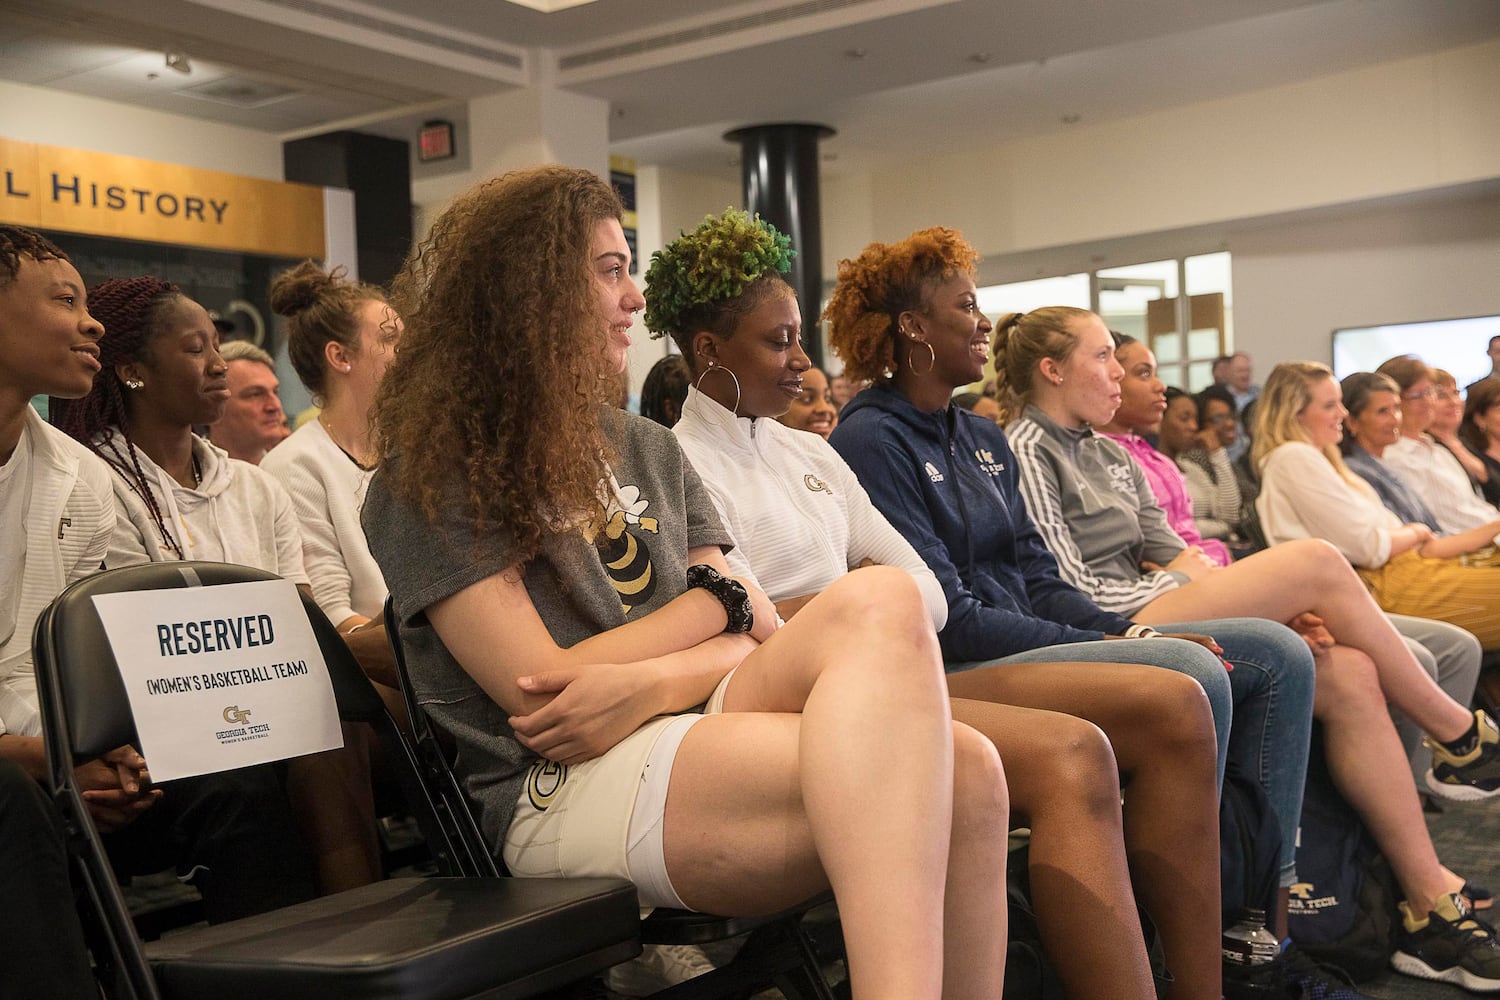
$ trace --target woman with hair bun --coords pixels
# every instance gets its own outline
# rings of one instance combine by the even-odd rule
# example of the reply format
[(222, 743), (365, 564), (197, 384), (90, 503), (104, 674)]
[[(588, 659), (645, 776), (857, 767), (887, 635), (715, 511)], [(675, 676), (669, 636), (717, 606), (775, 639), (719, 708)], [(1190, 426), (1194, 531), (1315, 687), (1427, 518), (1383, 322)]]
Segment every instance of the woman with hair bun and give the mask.
[(603, 875), (632, 879), (642, 902), (738, 916), (779, 911), (830, 885), (839, 905), (854, 998), (916, 1000), (998, 997), (1002, 991), (1006, 924), (1003, 826), (1009, 811), (1002, 767), (991, 743), (950, 717), (935, 638), (915, 583), (893, 567), (861, 568), (813, 598), (785, 625), (753, 582), (733, 577), (723, 554), (733, 543), (670, 430), (610, 405), (642, 300), (631, 277), (618, 195), (589, 171), (546, 167), (502, 174), (453, 201), (395, 283), (394, 299), (407, 331), (375, 404), (382, 458), (362, 513), (373, 551), (390, 586), (417, 697), (458, 745), (457, 766), (491, 845), (513, 873), (539, 877)]
[(275, 476), (290, 494), (301, 528), (303, 555), (314, 598), (346, 640), (398, 719), (405, 717), (382, 615), (387, 589), (359, 522), (359, 511), (376, 459), (369, 419), (377, 388), (396, 348), (402, 324), (378, 287), (346, 280), (341, 268), (328, 273), (310, 260), (277, 277), (271, 287), (271, 307), (287, 319), (288, 354), (297, 373), (321, 409), (316, 419), (308, 421), (262, 460), (261, 468)]

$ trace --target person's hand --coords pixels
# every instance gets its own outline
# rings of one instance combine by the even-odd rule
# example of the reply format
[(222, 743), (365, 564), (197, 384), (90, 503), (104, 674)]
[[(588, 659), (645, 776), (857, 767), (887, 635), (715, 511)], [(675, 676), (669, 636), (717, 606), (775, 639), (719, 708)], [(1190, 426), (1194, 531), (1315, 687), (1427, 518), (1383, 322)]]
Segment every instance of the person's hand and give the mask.
[[(519, 678), (516, 685), (528, 696), (552, 696), (546, 704), (523, 716), (512, 716), (508, 720), (519, 743), (543, 757), (564, 764), (577, 764), (601, 755), (639, 728), (653, 714), (645, 702), (646, 687), (636, 663), (629, 670), (613, 664), (594, 664), (585, 669), (565, 668)], [(774, 607), (770, 610), (774, 627)]]
[(1180, 572), (1187, 576), (1190, 581), (1198, 579), (1210, 571), (1220, 568), (1203, 551), (1200, 546), (1194, 545), (1186, 548), (1165, 566), (1149, 561), (1141, 562), (1143, 569), (1156, 572)]
[(1322, 655), (1337, 643), (1320, 617), (1310, 612), (1304, 612), (1288, 622), (1288, 626), (1298, 633), (1308, 645), (1314, 656)]
[(1216, 428), (1213, 424), (1196, 431), (1194, 439), (1197, 446), (1206, 452), (1211, 453), (1223, 447)]
[(75, 773), (84, 801), (97, 827), (103, 832), (111, 832), (123, 828), (158, 801), (163, 793), (152, 786), (145, 761), (133, 747), (125, 746), (76, 767)]
[(779, 627), (778, 610), (766, 594), (754, 583), (739, 577), (731, 577), (744, 586), (751, 602), (753, 622), (749, 635), (758, 642), (765, 642)]
[(1204, 634), (1192, 633), (1163, 633), (1161, 637), (1179, 639), (1195, 643), (1222, 657), (1223, 650), (1213, 637)]

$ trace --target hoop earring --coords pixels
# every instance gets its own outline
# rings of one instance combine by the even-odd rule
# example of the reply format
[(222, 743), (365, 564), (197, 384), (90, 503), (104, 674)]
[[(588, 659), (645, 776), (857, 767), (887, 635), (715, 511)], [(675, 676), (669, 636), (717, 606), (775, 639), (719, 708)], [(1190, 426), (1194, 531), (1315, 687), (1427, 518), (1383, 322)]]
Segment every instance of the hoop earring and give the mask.
[(935, 350), (929, 342), (914, 340), (913, 344), (920, 344), (928, 348), (929, 354), (929, 367), (924, 371), (918, 371), (909, 353), (908, 363), (914, 375), (923, 376), (931, 373), (935, 366)]
[(693, 386), (701, 392), (701, 383), (706, 375), (712, 371), (721, 371), (728, 375), (732, 380), (735, 390), (735, 404), (729, 409), (738, 417), (738, 408), (741, 396), (740, 386), (734, 373), (726, 367), (717, 365), (715, 361), (710, 361), (707, 368), (702, 371)]

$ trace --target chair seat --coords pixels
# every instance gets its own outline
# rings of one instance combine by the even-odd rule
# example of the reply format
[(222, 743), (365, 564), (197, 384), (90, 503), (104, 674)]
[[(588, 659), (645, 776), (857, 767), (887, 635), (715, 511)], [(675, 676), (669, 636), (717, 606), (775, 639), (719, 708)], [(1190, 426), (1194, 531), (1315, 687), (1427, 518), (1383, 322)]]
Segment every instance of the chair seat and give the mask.
[(175, 934), (145, 947), (164, 998), (232, 1000), (333, 1000), (358, 997), (362, 1000), (446, 1000), (471, 997), (503, 998), (524, 995), (581, 977), (639, 954), (639, 913), (633, 885), (613, 879), (424, 878), (388, 880), (250, 918)]

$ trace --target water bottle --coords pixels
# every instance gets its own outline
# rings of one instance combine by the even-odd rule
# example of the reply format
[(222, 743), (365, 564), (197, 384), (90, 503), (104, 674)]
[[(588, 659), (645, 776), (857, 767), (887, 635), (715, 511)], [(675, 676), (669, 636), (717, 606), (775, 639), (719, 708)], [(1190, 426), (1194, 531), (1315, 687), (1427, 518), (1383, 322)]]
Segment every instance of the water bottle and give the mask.
[(1226, 965), (1243, 966), (1255, 966), (1273, 962), (1279, 954), (1280, 948), (1278, 940), (1265, 926), (1265, 911), (1254, 908), (1246, 908), (1241, 911), (1239, 921), (1223, 933), (1223, 960)]

